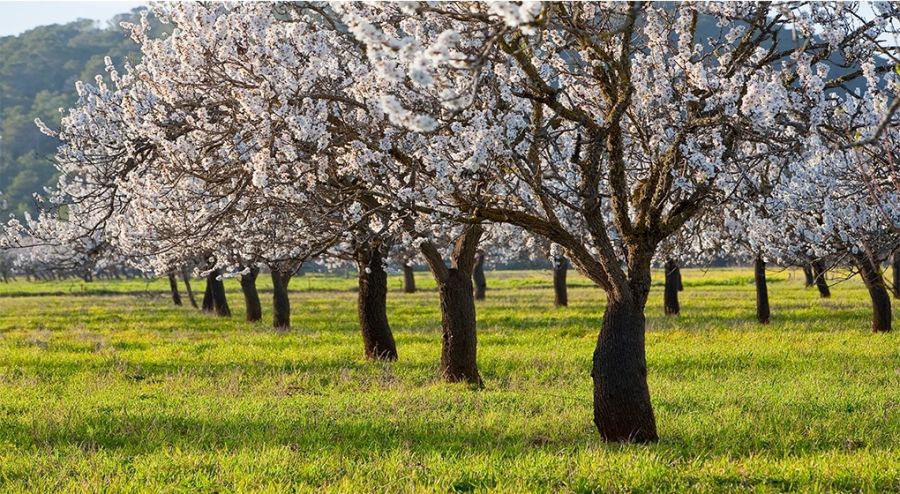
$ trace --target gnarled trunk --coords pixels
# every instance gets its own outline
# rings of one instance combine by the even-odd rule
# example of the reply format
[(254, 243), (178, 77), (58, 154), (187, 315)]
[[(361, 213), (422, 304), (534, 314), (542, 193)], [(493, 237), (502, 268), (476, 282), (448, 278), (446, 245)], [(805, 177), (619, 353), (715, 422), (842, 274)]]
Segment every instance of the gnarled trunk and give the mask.
[(412, 265), (404, 264), (402, 268), (403, 270), (403, 289), (404, 293), (415, 293), (416, 289), (415, 278), (413, 269)]
[(259, 272), (259, 268), (254, 267), (247, 273), (241, 275), (240, 282), (242, 291), (245, 299), (246, 313), (246, 320), (249, 322), (261, 321), (262, 315), (261, 303), (256, 286), (256, 282)]
[(388, 321), (386, 309), (387, 283), (387, 275), (384, 269), (382, 254), (377, 246), (371, 249), (364, 247), (359, 249), (356, 256), (359, 273), (358, 313), (366, 358), (370, 359), (392, 361), (398, 358), (395, 342)]
[(766, 271), (766, 264), (761, 256), (756, 256), (754, 263), (754, 278), (756, 290), (756, 300), (757, 318), (760, 323), (767, 324), (770, 322), (770, 308), (767, 288)]
[(281, 272), (273, 270), (271, 273), (273, 284), (273, 327), (279, 330), (290, 329), (290, 304), (288, 286), (290, 280), (292, 276), (292, 272)]
[(477, 366), (477, 349), (475, 307), (472, 277), (477, 246), (483, 231), (480, 225), (469, 225), (456, 242), (451, 257), (452, 267), (447, 268), (437, 248), (429, 241), (421, 243), (420, 248), (433, 274), (438, 286), (442, 320), (441, 374), (444, 379), (451, 382), (468, 382), (479, 386), (483, 385)]
[(853, 255), (854, 259), (869, 293), (873, 308), (873, 312), (872, 327), (874, 332), (886, 332), (891, 330), (892, 320), (890, 297), (886, 288), (882, 274), (877, 264), (872, 261), (869, 256), (862, 252)]
[(182, 306), (182, 303), (178, 287), (178, 283), (176, 278), (174, 272), (169, 272), (168, 277), (172, 298), (174, 305), (178, 306)]
[(224, 286), (224, 282), (217, 278), (221, 275), (219, 270), (215, 270), (208, 275), (207, 280), (208, 287), (210, 290), (212, 301), (213, 310), (217, 316), (224, 317), (231, 317), (231, 312), (227, 302)]
[(900, 250), (898, 250), (893, 253), (891, 265), (892, 269), (892, 290), (894, 298), (900, 299)]
[(560, 257), (553, 260), (553, 281), (555, 297), (555, 307), (564, 307), (568, 305), (567, 286), (567, 282), (568, 260), (564, 257)]
[(484, 300), (486, 292), (486, 280), (483, 266), (485, 257), (484, 252), (479, 250), (475, 256), (473, 272), (472, 276), (474, 284), (474, 296), (475, 300)]
[(678, 298), (678, 294), (680, 282), (680, 275), (676, 261), (672, 259), (667, 259), (664, 265), (664, 311), (666, 315), (678, 315), (680, 312), (680, 306)]
[(445, 280), (438, 284), (442, 316), (442, 337), (441, 372), (446, 380), (452, 382), (468, 382), (481, 385), (482, 381), (477, 367), (477, 350), (475, 308), (473, 288), (470, 274), (451, 267)]
[(604, 440), (615, 442), (651, 442), (657, 440), (656, 424), (649, 393), (645, 349), (645, 321), (642, 303), (634, 300), (618, 300), (610, 296), (605, 312), (593, 359), (592, 375), (594, 387), (594, 422)]
[(827, 270), (823, 262), (818, 260), (812, 262), (812, 267), (815, 284), (817, 288), (821, 298), (829, 298), (831, 294), (829, 286), (826, 277)]
[(802, 266), (805, 279), (805, 287), (812, 287), (815, 282), (815, 277), (811, 267), (808, 263)]
[(181, 267), (181, 274), (185, 285), (189, 300), (193, 308), (198, 308), (198, 305), (191, 287), (190, 278), (190, 271), (185, 267)]

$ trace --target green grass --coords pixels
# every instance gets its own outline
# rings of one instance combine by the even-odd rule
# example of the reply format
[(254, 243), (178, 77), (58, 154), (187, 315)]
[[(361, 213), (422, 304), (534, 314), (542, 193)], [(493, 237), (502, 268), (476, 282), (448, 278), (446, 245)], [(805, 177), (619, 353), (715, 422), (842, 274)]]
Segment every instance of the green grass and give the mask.
[[(772, 325), (754, 323), (754, 296), (749, 269), (685, 270), (681, 317), (662, 316), (660, 287), (656, 284), (647, 310), (649, 379), (662, 440), (651, 446), (602, 444), (591, 422), (590, 360), (605, 301), (601, 291), (573, 274), (569, 309), (553, 309), (549, 272), (489, 272), (488, 300), (478, 306), (479, 362), (486, 387), (480, 391), (440, 382), (437, 374), (440, 346), (438, 299), (427, 273), (416, 273), (423, 292), (403, 295), (398, 277), (390, 278), (389, 312), (401, 359), (392, 365), (364, 361), (356, 323), (354, 279), (309, 275), (292, 281), (293, 330), (279, 335), (264, 324), (245, 324), (236, 280), (227, 281), (234, 319), (222, 320), (169, 304), (165, 281), (0, 283), (0, 491), (170, 491), (367, 492), (452, 491), (544, 492), (900, 491), (900, 335), (871, 333), (867, 293), (856, 279), (833, 288), (833, 299), (820, 301), (814, 289), (804, 289), (797, 272), (771, 271)], [(269, 318), (270, 293), (263, 293), (265, 318)]]

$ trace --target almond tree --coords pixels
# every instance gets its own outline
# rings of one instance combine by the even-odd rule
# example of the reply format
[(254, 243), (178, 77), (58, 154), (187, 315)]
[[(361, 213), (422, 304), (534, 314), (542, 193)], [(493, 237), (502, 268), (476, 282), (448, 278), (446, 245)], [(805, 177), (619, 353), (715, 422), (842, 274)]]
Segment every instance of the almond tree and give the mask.
[[(453, 196), (438, 188), (447, 208), (472, 219), (512, 223), (559, 244), (576, 268), (606, 291), (608, 302), (594, 357), (594, 420), (602, 437), (610, 441), (654, 441), (658, 436), (646, 378), (644, 308), (650, 288), (650, 266), (658, 245), (709, 204), (724, 202), (737, 180), (756, 180), (755, 171), (766, 155), (798, 152), (793, 143), (806, 125), (794, 111), (820, 107), (798, 93), (822, 93), (854, 77), (854, 69), (873, 57), (883, 20), (897, 17), (892, 9), (873, 21), (860, 21), (855, 5), (718, 3), (663, 5), (634, 3), (460, 4), (339, 4), (345, 23), (367, 47), (367, 55), (382, 78), (394, 82), (385, 92), (376, 85), (391, 121), (429, 135), (431, 144), (420, 162), (441, 174), (472, 177), (470, 188), (457, 187)], [(832, 78), (818, 77), (820, 64), (836, 51), (842, 53), (852, 73)], [(700, 39), (699, 26), (716, 26), (711, 37)], [(805, 72), (824, 80), (819, 88), (799, 75)], [(561, 216), (578, 228), (566, 228)], [(778, 34), (792, 29), (796, 37)]]

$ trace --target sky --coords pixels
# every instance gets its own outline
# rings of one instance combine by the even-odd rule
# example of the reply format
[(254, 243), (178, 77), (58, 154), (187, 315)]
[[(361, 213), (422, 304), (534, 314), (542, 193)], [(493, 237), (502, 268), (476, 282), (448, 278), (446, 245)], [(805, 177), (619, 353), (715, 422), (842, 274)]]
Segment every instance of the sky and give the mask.
[(133, 8), (146, 4), (140, 1), (74, 1), (70, 2), (56, 1), (12, 1), (0, 0), (0, 37), (10, 35), (16, 35), (33, 28), (42, 25), (67, 23), (82, 18), (93, 19), (104, 23), (117, 14), (127, 12)]

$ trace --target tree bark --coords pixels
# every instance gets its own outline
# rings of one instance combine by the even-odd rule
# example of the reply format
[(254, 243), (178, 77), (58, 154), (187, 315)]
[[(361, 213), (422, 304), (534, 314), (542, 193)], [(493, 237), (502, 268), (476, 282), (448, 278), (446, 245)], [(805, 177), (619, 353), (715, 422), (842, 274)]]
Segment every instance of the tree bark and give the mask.
[(197, 302), (191, 287), (190, 278), (190, 273), (186, 267), (182, 267), (181, 272), (182, 276), (186, 289), (187, 294), (192, 307), (198, 308)]
[(815, 284), (817, 288), (821, 298), (829, 298), (831, 294), (829, 286), (826, 277), (826, 269), (823, 262), (818, 260), (812, 262), (812, 267)]
[(411, 265), (404, 264), (402, 268), (403, 269), (404, 281), (403, 289), (404, 293), (415, 293), (416, 291), (415, 278), (413, 268)]
[(805, 287), (812, 287), (815, 282), (815, 277), (811, 267), (808, 263), (802, 266), (805, 279)]
[(618, 300), (610, 296), (603, 318), (602, 326), (593, 358), (592, 376), (594, 387), (594, 422), (604, 440), (614, 442), (652, 442), (658, 439), (654, 414), (647, 383), (647, 372), (644, 335), (645, 331), (645, 321), (642, 303), (632, 300)]
[(357, 253), (357, 261), (359, 273), (358, 313), (366, 358), (375, 360), (394, 361), (398, 358), (395, 342), (388, 321), (386, 307), (387, 285), (387, 275), (383, 266), (383, 258), (379, 249), (376, 245), (374, 248), (361, 247)]
[(766, 263), (759, 254), (755, 259), (754, 264), (754, 278), (756, 289), (756, 298), (757, 318), (760, 323), (767, 324), (770, 322), (770, 308), (767, 288), (766, 271)]
[(208, 275), (207, 280), (208, 286), (211, 286), (211, 294), (213, 309), (217, 316), (224, 317), (231, 317), (231, 312), (228, 305), (223, 280), (217, 279), (221, 274), (219, 270), (215, 270)]
[(486, 280), (483, 266), (485, 257), (484, 252), (478, 249), (474, 261), (473, 275), (474, 289), (474, 300), (484, 300), (486, 292)]
[(446, 279), (439, 286), (439, 293), (442, 315), (442, 338), (441, 371), (446, 380), (452, 382), (466, 382), (483, 385), (477, 366), (477, 350), (474, 293), (470, 274), (451, 268)]
[(567, 280), (568, 260), (564, 257), (559, 257), (553, 260), (553, 278), (555, 298), (555, 307), (565, 307), (568, 305), (567, 286)]
[(180, 295), (178, 287), (178, 283), (176, 278), (174, 272), (169, 272), (168, 277), (172, 298), (174, 305), (178, 306), (182, 306), (182, 301)]
[(854, 259), (869, 293), (873, 308), (873, 312), (872, 327), (874, 332), (887, 332), (891, 330), (892, 320), (890, 297), (886, 288), (882, 274), (877, 264), (873, 262), (869, 256), (861, 252), (853, 255)]
[(672, 259), (667, 259), (664, 265), (664, 274), (665, 278), (664, 289), (664, 311), (666, 315), (678, 315), (680, 312), (680, 306), (678, 298), (679, 284), (680, 275), (678, 271), (678, 267), (676, 261)]
[(450, 382), (466, 382), (482, 387), (483, 383), (477, 368), (477, 348), (474, 294), (472, 279), (477, 245), (483, 231), (480, 225), (469, 225), (456, 242), (451, 257), (451, 268), (446, 266), (437, 248), (429, 241), (421, 243), (420, 248), (433, 274), (438, 286), (442, 320), (441, 374), (444, 379)]
[(273, 270), (271, 273), (273, 284), (273, 327), (278, 330), (285, 330), (290, 328), (290, 304), (288, 286), (292, 276), (292, 272), (281, 272)]
[(891, 265), (892, 267), (892, 290), (894, 298), (900, 299), (900, 250), (898, 250), (893, 253)]
[(259, 272), (259, 268), (254, 267), (246, 274), (241, 274), (240, 283), (245, 300), (246, 312), (246, 321), (253, 322), (261, 320), (262, 314), (261, 303), (256, 286), (256, 282)]

